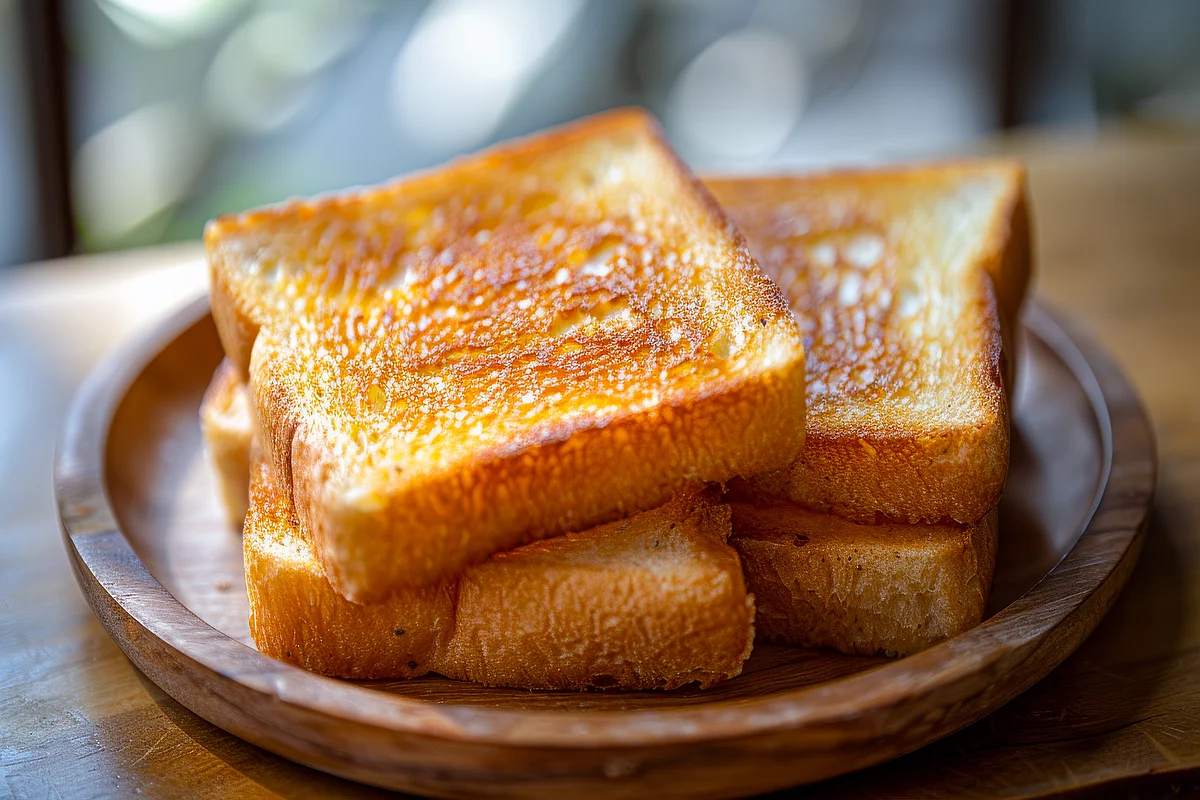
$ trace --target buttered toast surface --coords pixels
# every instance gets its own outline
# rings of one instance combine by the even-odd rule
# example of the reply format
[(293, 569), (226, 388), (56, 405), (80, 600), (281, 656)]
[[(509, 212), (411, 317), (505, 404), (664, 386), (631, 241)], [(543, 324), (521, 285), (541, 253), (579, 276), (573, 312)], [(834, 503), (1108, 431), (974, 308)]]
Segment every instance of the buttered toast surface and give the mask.
[(521, 544), (660, 505), (684, 490), (786, 466), (800, 453), (804, 435), (804, 355), (799, 332), (779, 289), (759, 270), (736, 229), (666, 146), (652, 121), (640, 112), (616, 112), (467, 158), (437, 172), (377, 187), (220, 218), (206, 230), (214, 315), (223, 344), (239, 375), (249, 379), (267, 457), (294, 514), (312, 534), (318, 556), (336, 590), (355, 601), (378, 600), (399, 588), (431, 584)]
[(1031, 271), (1023, 169), (1001, 161), (789, 177), (713, 179), (706, 183), (747, 238), (764, 269), (783, 289), (802, 329), (808, 350), (807, 437), (802, 456), (791, 467), (753, 480), (751, 487), (761, 495), (788, 498), (814, 510), (829, 511), (855, 521), (976, 523), (997, 503), (1007, 473), (1009, 438), (1007, 354)]

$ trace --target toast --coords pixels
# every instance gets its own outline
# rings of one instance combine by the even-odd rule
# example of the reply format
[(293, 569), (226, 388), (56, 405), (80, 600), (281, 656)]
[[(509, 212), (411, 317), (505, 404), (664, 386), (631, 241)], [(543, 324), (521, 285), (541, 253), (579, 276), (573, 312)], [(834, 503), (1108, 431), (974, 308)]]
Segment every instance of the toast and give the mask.
[(754, 600), (746, 590), (738, 555), (726, 542), (730, 534), (730, 511), (711, 490), (675, 499), (664, 507), (588, 531), (531, 544), (470, 568), (459, 580), (403, 591), (378, 604), (359, 605), (345, 600), (327, 582), (311, 541), (290, 517), (286, 501), (260, 457), (251, 480), (252, 421), (248, 403), (230, 401), (246, 393), (230, 361), (217, 369), (200, 409), (202, 420), (219, 419), (221, 424), (201, 425), (207, 450), (226, 455), (211, 459), (226, 512), (240, 524), (245, 516), (243, 547), (252, 636), (261, 652), (319, 673), (348, 678), (412, 678), (431, 671), (492, 686), (538, 689), (620, 688), (631, 689), (673, 688), (693, 682), (704, 686), (738, 675), (754, 643)]
[(241, 528), (249, 506), (250, 456), (252, 428), (251, 402), (248, 389), (238, 378), (234, 365), (226, 358), (221, 362), (202, 400), (200, 415), (203, 442), (213, 469), (222, 506), (231, 525)]
[(495, 553), (661, 505), (682, 491), (786, 466), (799, 455), (804, 439), (804, 358), (801, 337), (778, 288), (762, 272), (721, 210), (665, 144), (655, 124), (641, 112), (623, 111), (603, 115), (453, 163), (440, 171), (372, 188), (220, 218), (206, 228), (213, 312), (226, 353), (251, 386), (266, 455), (294, 514), (311, 534), (327, 577), (342, 595), (354, 601), (379, 600), (393, 590), (436, 583)]
[(757, 607), (756, 628), (761, 639), (810, 647), (832, 648), (850, 654), (908, 656), (977, 625), (983, 617), (995, 567), (998, 515), (995, 507), (970, 526), (950, 523), (860, 525), (784, 502), (772, 505), (733, 503), (734, 548), (738, 551)]
[[(254, 617), (254, 636), (261, 651), (317, 672), (345, 677), (412, 678), (433, 668), (458, 677), (507, 685), (569, 688), (613, 682), (626, 688), (687, 683), (686, 674), (703, 683), (737, 674), (735, 652), (740, 645), (739, 599), (746, 590), (732, 577), (731, 601), (707, 607), (710, 622), (726, 616), (710, 640), (717, 644), (708, 662), (679, 646), (668, 649), (676, 662), (669, 681), (665, 671), (652, 674), (650, 656), (638, 665), (640, 680), (612, 666), (567, 669), (555, 658), (527, 664), (528, 649), (511, 649), (508, 630), (536, 619), (542, 631), (561, 630), (548, 639), (559, 643), (573, 637), (599, 648), (600, 638), (585, 638), (592, 619), (578, 609), (545, 617), (550, 604), (523, 602), (514, 589), (520, 579), (490, 584), (487, 578), (459, 581), (457, 629), (452, 640), (455, 597), (444, 585), (409, 591), (382, 603), (363, 606), (347, 602), (327, 584), (310, 543), (285, 515), (286, 503), (265, 477), (244, 553)], [(754, 599), (748, 609), (760, 639), (860, 654), (909, 655), (976, 625), (982, 618), (995, 559), (996, 511), (974, 525), (857, 525), (781, 501), (773, 505), (732, 504), (733, 544)], [(225, 506), (240, 528), (246, 505), (252, 423), (248, 404), (228, 401), (245, 392), (229, 362), (221, 363), (201, 407), (201, 419), (218, 416), (223, 424), (202, 426), (207, 450), (230, 455), (212, 459)], [(590, 578), (567, 575), (587, 542), (566, 544), (562, 537), (523, 547), (529, 558), (514, 559), (526, 585), (539, 586), (538, 563), (563, 574), (554, 585), (592, 587)], [(627, 596), (638, 597), (652, 609), (670, 608), (671, 602), (630, 589)], [(610, 585), (634, 586), (630, 574), (614, 569)], [(620, 552), (621, 545), (610, 539), (608, 553)], [(717, 559), (727, 558), (728, 551), (714, 549)], [(612, 625), (620, 629), (634, 613)]]
[(694, 682), (704, 687), (738, 674), (753, 645), (754, 600), (747, 594), (737, 553), (725, 542), (730, 532), (730, 507), (715, 501), (713, 491), (682, 495), (660, 508), (589, 530), (530, 544), (470, 567), (458, 579), (399, 592), (379, 603), (361, 605), (346, 600), (328, 583), (311, 541), (291, 519), (285, 496), (272, 485), (268, 466), (260, 459), (252, 476), (250, 508), (244, 530), (244, 554), (252, 636), (260, 652), (323, 674), (351, 678), (411, 678), (430, 672), (492, 686), (534, 689), (670, 689)]
[(752, 252), (788, 297), (804, 335), (808, 354), (807, 435), (801, 458), (788, 468), (755, 478), (749, 487), (757, 497), (785, 497), (812, 510), (830, 512), (857, 522), (977, 522), (997, 504), (1007, 474), (1009, 445), (1008, 356), (1030, 274), (1030, 246), (1023, 168), (1004, 162), (980, 162), (864, 172), (848, 171), (808, 176), (710, 180), (706, 183), (747, 238)]

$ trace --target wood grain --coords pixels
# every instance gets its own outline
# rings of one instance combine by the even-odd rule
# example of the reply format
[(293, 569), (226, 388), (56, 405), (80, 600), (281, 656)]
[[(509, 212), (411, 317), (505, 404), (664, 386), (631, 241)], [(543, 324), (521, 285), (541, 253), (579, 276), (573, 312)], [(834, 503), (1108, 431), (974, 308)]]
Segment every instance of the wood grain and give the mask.
[[(1131, 376), (1153, 418), (1160, 455), (1159, 488), (1143, 554), (1118, 603), (1078, 652), (1029, 691), (966, 730), (899, 760), (805, 790), (804, 797), (880, 797), (1175, 796), (1181, 787), (1196, 793), (1200, 752), (1200, 413), (1194, 401), (1200, 388), (1200, 277), (1195, 202), (1200, 195), (1200, 135), (1118, 130), (1091, 137), (1030, 135), (998, 146), (1030, 163), (1041, 295), (1083, 321)], [(296, 765), (235, 738), (185, 710), (132, 667), (83, 601), (66, 562), (49, 481), (53, 444), (72, 392), (97, 359), (137, 329), (203, 289), (205, 276), (198, 246), (190, 245), (82, 258), (0, 272), (0, 528), (6, 546), (0, 562), (0, 797), (54, 796), (247, 797), (382, 797), (385, 793)]]
[(184, 327), (173, 321), (107, 360), (81, 392), (64, 432), (55, 478), (70, 553), (84, 593), (113, 638), (149, 678), (194, 712), (260, 746), (334, 773), (390, 788), (441, 795), (555, 796), (568, 791), (597, 796), (728, 796), (818, 780), (905, 753), (970, 723), (1027, 688), (1069, 654), (1106, 613), (1136, 560), (1154, 482), (1154, 457), (1147, 421), (1122, 375), (1098, 348), (1063, 331), (1050, 316), (1033, 308), (1027, 337), (1026, 388), (1015, 410), (1026, 446), (1015, 466), (1047, 491), (1017, 498), (1026, 511), (1004, 539), (1027, 559), (1045, 556), (1035, 584), (973, 631), (908, 659), (884, 662), (766, 647), (743, 676), (707, 692), (511, 693), (433, 678), (407, 682), (357, 684), (320, 678), (263, 656), (244, 643), (245, 601), (224, 576), (236, 570), (236, 537), (203, 522), (220, 519), (197, 442), (197, 410), (203, 389), (221, 352), (203, 305), (183, 314)]

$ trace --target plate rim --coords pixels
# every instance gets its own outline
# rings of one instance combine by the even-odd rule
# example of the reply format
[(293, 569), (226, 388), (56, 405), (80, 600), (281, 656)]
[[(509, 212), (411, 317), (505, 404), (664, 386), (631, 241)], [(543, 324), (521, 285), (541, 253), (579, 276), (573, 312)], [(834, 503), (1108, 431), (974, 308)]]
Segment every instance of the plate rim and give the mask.
[[(894, 708), (897, 728), (906, 724), (903, 701), (954, 688), (955, 684), (1029, 648), (1078, 615), (1091, 596), (1115, 579), (1114, 599), (1127, 578), (1144, 538), (1156, 481), (1156, 450), (1150, 423), (1136, 392), (1111, 356), (1067, 316), (1034, 299), (1026, 303), (1023, 325), (1049, 345), (1083, 388), (1098, 426), (1102, 448), (1102, 472), (1091, 510), (1073, 547), (1033, 587), (979, 626), (913, 656), (831, 682), (756, 697), (663, 709), (601, 710), (510, 709), (438, 703), (427, 699), (399, 696), (312, 673), (275, 660), (211, 627), (170, 594), (139, 560), (119, 524), (107, 495), (107, 446), (110, 424), (126, 393), (159, 353), (209, 315), (208, 298), (204, 295), (104, 358), (78, 391), (59, 438), (54, 460), (54, 486), (64, 540), (79, 583), (102, 624), (136, 665), (139, 659), (115, 628), (133, 621), (161, 645), (263, 699), (299, 707), (309, 712), (389, 732), (475, 744), (567, 750), (607, 748), (623, 750), (755, 737), (828, 724), (843, 725), (862, 716), (865, 708)], [(167, 626), (162, 618), (146, 618), (130, 605), (173, 605), (183, 612)], [(1056, 581), (1070, 578), (1087, 581), (1087, 588), (1066, 598), (1048, 596)], [(1076, 649), (1098, 623), (1103, 613), (1074, 632), (1066, 654)], [(87, 590), (90, 583), (100, 586), (121, 612), (115, 615)], [(1098, 543), (1106, 546), (1110, 557), (1098, 561), (1092, 551)], [(1053, 661), (1020, 691), (1061, 662)]]

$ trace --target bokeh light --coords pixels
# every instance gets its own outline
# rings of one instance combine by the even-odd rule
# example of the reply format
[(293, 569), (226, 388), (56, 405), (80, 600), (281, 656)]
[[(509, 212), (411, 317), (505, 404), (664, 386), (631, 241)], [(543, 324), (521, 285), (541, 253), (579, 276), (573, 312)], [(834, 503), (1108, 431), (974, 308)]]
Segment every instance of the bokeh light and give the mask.
[(692, 142), (706, 154), (718, 158), (746, 159), (770, 156), (778, 150), (801, 116), (808, 93), (808, 71), (798, 49), (785, 37), (766, 30), (743, 30), (724, 36), (700, 53), (684, 70), (674, 88), (668, 106), (668, 119), (671, 131), (683, 140)]
[(481, 144), (492, 134), (537, 69), (553, 53), (583, 6), (583, 0), (434, 0), (394, 61), (391, 84), (391, 110), (399, 130), (418, 146), (435, 153), (451, 153)]

